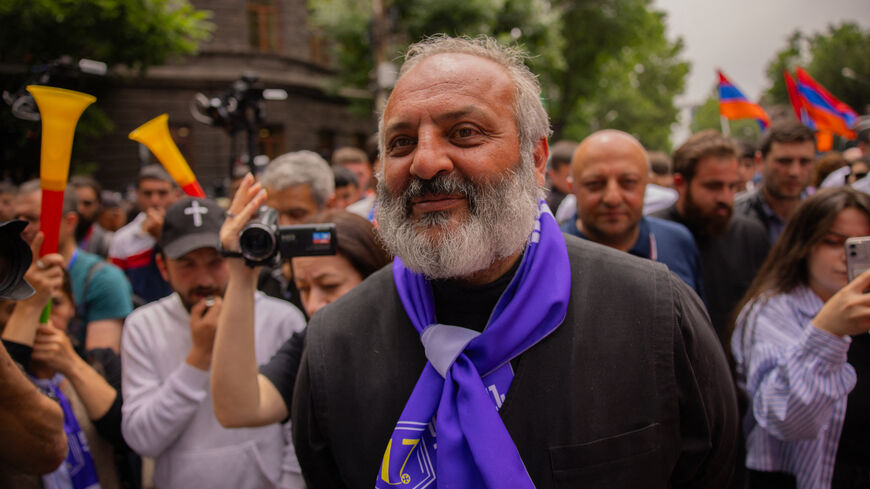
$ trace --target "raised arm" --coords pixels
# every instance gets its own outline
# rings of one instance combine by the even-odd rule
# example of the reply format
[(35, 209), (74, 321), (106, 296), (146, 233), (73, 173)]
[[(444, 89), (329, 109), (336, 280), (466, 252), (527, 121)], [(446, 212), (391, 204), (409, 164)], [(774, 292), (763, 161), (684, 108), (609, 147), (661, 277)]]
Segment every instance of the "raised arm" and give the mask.
[[(289, 409), (273, 384), (258, 372), (255, 350), (254, 323), (254, 293), (256, 289), (257, 271), (245, 265), (241, 259), (232, 259), (229, 264), (230, 276), (224, 300), (233, 307), (223, 308), (219, 317), (213, 355), (211, 386), (214, 413), (224, 427), (262, 426), (280, 421), (287, 417)], [(265, 200), (266, 193), (249, 173), (245, 178), (230, 207), (227, 218), (221, 230), (221, 243), (225, 250), (239, 251), (238, 234)]]
[(43, 474), (55, 470), (65, 458), (68, 447), (63, 428), (63, 413), (58, 403), (39, 392), (13, 362), (5, 348), (0, 348), (0, 464), (32, 474)]
[(847, 336), (865, 333), (870, 329), (870, 294), (863, 294), (870, 285), (870, 273), (865, 272), (832, 296), (809, 324), (797, 324), (792, 312), (767, 304), (740, 325), (740, 335), (734, 335), (741, 341), (732, 343), (732, 348), (742, 348), (746, 374), (746, 390), (752, 401), (753, 414), (757, 423), (772, 436), (788, 441), (814, 439), (829, 422), (836, 404), (847, 396), (855, 386), (856, 375), (853, 367), (846, 362), (851, 341)]
[(81, 400), (91, 420), (97, 420), (105, 416), (119, 398), (118, 392), (92, 367), (75, 352), (69, 339), (63, 331), (52, 325), (40, 325), (37, 331), (32, 358), (40, 361), (62, 374), (70, 381), (78, 396)]
[[(55, 470), (65, 457), (68, 447), (63, 428), (63, 412), (58, 403), (41, 393), (25, 376), (4, 348), (0, 348), (0, 463), (31, 474), (43, 474)], [(14, 343), (16, 347), (29, 350), (33, 343), (41, 310), (51, 297), (52, 291), (61, 286), (63, 258), (59, 255), (46, 255), (38, 265), (35, 259), (27, 271), (26, 278), (36, 291), (30, 298), (18, 302), (4, 330), (3, 338)], [(43, 239), (40, 232), (33, 244), (35, 257)]]

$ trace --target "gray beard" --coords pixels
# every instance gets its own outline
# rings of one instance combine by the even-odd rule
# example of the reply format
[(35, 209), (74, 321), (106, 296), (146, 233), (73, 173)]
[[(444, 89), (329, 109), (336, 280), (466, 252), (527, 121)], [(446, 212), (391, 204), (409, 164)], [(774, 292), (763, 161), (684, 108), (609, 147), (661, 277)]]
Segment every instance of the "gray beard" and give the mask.
[[(488, 268), (497, 261), (508, 257), (523, 249), (535, 225), (538, 213), (538, 203), (543, 195), (542, 189), (538, 186), (531, 158), (524, 158), (518, 165), (493, 181), (481, 183), (473, 182), (455, 171), (426, 181), (413, 178), (400, 195), (393, 195), (386, 188), (383, 176), (378, 179), (379, 204), (376, 208), (380, 239), (392, 254), (401, 258), (406, 267), (431, 279), (460, 278)], [(458, 222), (451, 223), (452, 219), (448, 211), (427, 213), (414, 222), (411, 217), (411, 199), (425, 195), (458, 193), (466, 196), (468, 213)]]

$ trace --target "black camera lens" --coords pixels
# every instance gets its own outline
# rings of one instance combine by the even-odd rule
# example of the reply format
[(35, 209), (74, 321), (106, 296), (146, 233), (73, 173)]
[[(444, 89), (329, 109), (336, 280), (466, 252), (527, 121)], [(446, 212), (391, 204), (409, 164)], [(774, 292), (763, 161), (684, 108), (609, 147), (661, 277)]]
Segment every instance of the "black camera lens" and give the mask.
[(0, 298), (18, 300), (26, 298), (33, 294), (33, 290), (23, 277), (32, 260), (32, 256), (29, 246), (20, 237), (21, 232), (28, 223), (22, 221), (10, 221), (0, 223)]
[(265, 261), (272, 257), (276, 251), (277, 245), (274, 234), (271, 230), (263, 226), (256, 224), (252, 224), (247, 227), (240, 233), (239, 242), (242, 253), (247, 259), (256, 262)]

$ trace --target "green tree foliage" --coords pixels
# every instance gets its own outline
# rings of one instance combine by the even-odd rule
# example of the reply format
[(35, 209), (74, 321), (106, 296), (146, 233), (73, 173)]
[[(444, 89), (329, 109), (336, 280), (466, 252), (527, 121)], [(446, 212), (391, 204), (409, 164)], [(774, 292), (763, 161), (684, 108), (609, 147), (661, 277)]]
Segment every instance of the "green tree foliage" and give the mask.
[[(195, 53), (199, 43), (209, 37), (213, 26), (208, 20), (209, 12), (195, 10), (187, 0), (0, 0), (0, 62), (5, 68), (0, 76), (0, 89), (15, 93), (27, 83), (35, 82), (31, 74), (43, 71), (54, 61), (65, 56), (74, 62), (81, 58), (99, 60), (110, 66), (124, 65), (139, 71), (164, 63), (171, 58)], [(39, 140), (38, 123), (15, 119), (8, 109), (0, 112), (0, 159), (17, 173), (12, 177), (19, 180), (33, 175), (38, 167), (39, 155)], [(97, 137), (112, 130), (114, 124), (99, 107), (99, 101), (84, 112), (76, 127), (75, 146), (79, 148), (86, 144), (82, 137)], [(103, 84), (98, 77), (77, 75), (74, 69), (62, 69), (49, 80), (48, 84), (99, 95)], [(94, 170), (94, 165), (76, 159), (81, 151), (73, 150), (72, 172)]]
[[(656, 148), (670, 149), (669, 133), (678, 113), (672, 99), (683, 90), (688, 64), (679, 59), (683, 43), (666, 39), (664, 15), (651, 9), (651, 0), (410, 0), (397, 1), (384, 0), (393, 35), (387, 58), (396, 59), (409, 43), (431, 34), (469, 35), (488, 34), (504, 42), (517, 42), (531, 54), (530, 67), (540, 76), (545, 104), (553, 122), (555, 138), (566, 137), (581, 138), (598, 129), (612, 126), (635, 134), (646, 144)], [(341, 0), (308, 0), (315, 21), (334, 42), (335, 58), (345, 81), (358, 87), (371, 88), (373, 76), (371, 33), (371, 1)]]
[(210, 35), (211, 25), (207, 20), (208, 12), (195, 10), (187, 0), (0, 0), (0, 44), (4, 47), (0, 52), (0, 61), (7, 63), (43, 63), (65, 55), (77, 58), (92, 58), (112, 65), (121, 64), (140, 69), (165, 62), (170, 56), (194, 53), (199, 43)]
[(776, 104), (789, 103), (788, 95), (783, 75), (784, 70), (793, 74), (796, 67), (800, 65), (804, 65), (806, 61), (802, 55), (802, 45), (806, 43), (805, 37), (800, 30), (795, 30), (789, 37), (787, 41), (787, 46), (777, 53), (774, 58), (768, 65), (766, 69), (766, 74), (771, 84), (770, 88), (762, 95), (762, 101), (767, 104)]
[[(718, 94), (717, 88), (714, 87), (710, 94), (703, 104), (694, 108), (690, 125), (691, 132), (694, 133), (707, 129), (712, 129), (721, 130)], [(740, 119), (736, 120), (728, 121), (731, 136), (735, 138), (754, 142), (758, 140), (761, 132), (758, 123), (753, 119)]]
[(765, 92), (765, 101), (769, 103), (788, 104), (789, 102), (782, 75), (782, 70), (787, 69), (792, 73), (797, 66), (803, 66), (810, 74), (814, 78), (835, 96), (859, 112), (865, 112), (870, 104), (870, 29), (864, 29), (854, 23), (847, 22), (839, 25), (832, 25), (824, 32), (808, 36), (797, 30), (790, 37), (787, 44), (768, 65), (767, 74), (771, 87)]
[[(399, 58), (409, 44), (430, 35), (441, 33), (472, 36), (487, 34), (512, 43), (516, 38), (538, 57), (552, 62), (554, 50), (547, 46), (560, 46), (559, 40), (552, 36), (551, 24), (559, 21), (550, 11), (549, 4), (544, 0), (414, 0), (396, 1), (384, 0), (384, 19), (390, 33), (386, 41), (386, 59), (400, 63)], [(372, 88), (374, 82), (373, 9), (372, 0), (309, 0), (312, 20), (332, 41), (332, 49), (343, 82), (361, 88)]]
[(343, 83), (354, 87), (369, 88), (374, 67), (373, 49), (371, 39), (372, 5), (371, 0), (356, 1), (346, 0), (310, 0), (311, 22), (323, 29), (326, 35), (331, 41), (331, 48), (337, 64), (341, 69), (340, 75)]
[[(683, 91), (689, 65), (679, 57), (683, 47), (681, 40), (671, 41), (666, 38), (664, 14), (651, 10), (646, 1), (637, 1), (629, 12), (633, 12), (626, 21), (630, 26), (621, 46), (618, 38), (608, 39), (612, 32), (606, 33), (604, 42), (614, 53), (603, 60), (596, 60), (599, 66), (587, 76), (583, 70), (565, 70), (562, 84), (557, 86), (562, 99), (561, 108), (551, 110), (555, 131), (562, 129), (565, 137), (579, 140), (597, 129), (610, 128), (620, 129), (632, 133), (648, 148), (667, 151), (671, 149), (670, 133), (679, 111), (674, 102), (674, 97)], [(582, 79), (590, 75), (595, 82), (593, 86)], [(568, 62), (566, 66), (584, 66), (578, 61)], [(577, 55), (566, 50), (566, 57)]]

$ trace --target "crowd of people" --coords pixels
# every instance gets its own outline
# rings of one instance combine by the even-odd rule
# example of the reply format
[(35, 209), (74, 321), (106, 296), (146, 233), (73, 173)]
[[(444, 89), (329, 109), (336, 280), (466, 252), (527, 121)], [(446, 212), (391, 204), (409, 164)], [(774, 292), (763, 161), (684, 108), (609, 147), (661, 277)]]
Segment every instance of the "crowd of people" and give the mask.
[[(487, 38), (469, 39), (438, 36), (412, 45), (379, 122), (376, 151), (339, 147), (329, 160), (304, 149), (277, 157), (258, 175), (235, 171), (228, 200), (186, 197), (159, 164), (141, 167), (135, 180), (135, 202), (125, 202), (90, 176), (71, 177), (63, 201), (58, 251), (40, 257), (40, 181), (0, 184), (0, 221), (21, 220), (21, 236), (32, 249), (25, 277), (35, 293), (0, 301), (0, 327), (6, 352), (42, 395), (36, 395), (4, 365), (3, 381), (33, 412), (0, 401), (4, 437), (46, 433), (48, 421), (62, 415), (66, 449), (56, 434), (23, 444), (20, 453), (0, 452), (0, 488), (155, 488), (518, 487), (870, 488), (870, 320), (870, 271), (848, 279), (845, 241), (870, 234), (870, 127), (859, 129), (857, 145), (842, 153), (817, 154), (814, 132), (797, 121), (775, 121), (755, 145), (708, 130), (694, 134), (671, 154), (647, 148), (633, 135), (612, 128), (595, 132), (581, 141), (553, 141), (538, 83), (519, 51)], [(333, 255), (289, 256), (255, 267), (241, 249), (239, 234), (264, 206), (275, 209), (279, 226), (334, 223), (337, 249)]]

